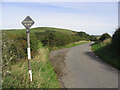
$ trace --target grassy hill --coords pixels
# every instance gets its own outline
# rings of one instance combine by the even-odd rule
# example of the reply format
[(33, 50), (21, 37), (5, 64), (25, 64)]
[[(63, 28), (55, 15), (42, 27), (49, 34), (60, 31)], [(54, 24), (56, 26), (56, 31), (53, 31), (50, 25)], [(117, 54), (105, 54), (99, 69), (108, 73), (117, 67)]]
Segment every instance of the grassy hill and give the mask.
[[(38, 27), (36, 28), (31, 28), (30, 31), (32, 33), (39, 32), (52, 31), (60, 32), (65, 33), (75, 34), (75, 32), (71, 30), (58, 28), (48, 27)], [(26, 33), (26, 29), (11, 29), (9, 30), (3, 30), (3, 33), (5, 31), (9, 31), (9, 33), (15, 34)]]

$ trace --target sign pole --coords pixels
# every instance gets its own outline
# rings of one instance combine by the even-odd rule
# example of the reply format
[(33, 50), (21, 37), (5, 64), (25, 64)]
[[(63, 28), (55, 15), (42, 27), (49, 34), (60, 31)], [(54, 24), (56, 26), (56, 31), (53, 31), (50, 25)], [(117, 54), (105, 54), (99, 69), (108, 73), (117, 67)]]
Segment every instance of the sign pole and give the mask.
[(29, 29), (26, 30), (27, 36), (27, 43), (28, 49), (27, 47), (28, 59), (28, 67), (30, 80), (32, 83), (32, 76), (31, 63), (31, 59), (30, 46), (30, 42), (29, 31), (30, 33)]
[(28, 59), (28, 64), (29, 76), (31, 83), (32, 81), (32, 76), (31, 63), (31, 59), (30, 46), (30, 39), (29, 35), (30, 31), (29, 29), (34, 23), (34, 21), (29, 17), (31, 16), (27, 16), (22, 22), (22, 23), (26, 29), (27, 39), (27, 44), (28, 48), (27, 46)]

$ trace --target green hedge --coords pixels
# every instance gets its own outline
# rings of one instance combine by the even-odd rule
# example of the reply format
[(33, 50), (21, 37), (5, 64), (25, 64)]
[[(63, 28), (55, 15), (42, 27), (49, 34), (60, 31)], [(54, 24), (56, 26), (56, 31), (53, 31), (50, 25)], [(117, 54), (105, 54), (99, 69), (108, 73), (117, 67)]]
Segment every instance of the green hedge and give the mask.
[(112, 44), (119, 54), (120, 52), (120, 27), (119, 30), (118, 28), (114, 34), (113, 33), (112, 40)]
[[(2, 51), (3, 65), (6, 65), (10, 63), (14, 63), (18, 62), (22, 59), (26, 59), (27, 57), (27, 38), (25, 33), (17, 34), (8, 33), (11, 31), (3, 31), (3, 35), (1, 36), (3, 36), (2, 45)], [(38, 47), (38, 43), (39, 43), (37, 39), (34, 34), (30, 34), (30, 40), (31, 50), (31, 54), (32, 58), (36, 55)]]
[(40, 41), (41, 42), (42, 42), (44, 46), (53, 47), (64, 46), (70, 43), (71, 43), (82, 40), (90, 40), (90, 39), (86, 37), (85, 39), (85, 37), (81, 37), (75, 33), (75, 34), (64, 33), (55, 31), (51, 31), (47, 30), (45, 32), (41, 32), (37, 33), (39, 32), (35, 33), (37, 37)]

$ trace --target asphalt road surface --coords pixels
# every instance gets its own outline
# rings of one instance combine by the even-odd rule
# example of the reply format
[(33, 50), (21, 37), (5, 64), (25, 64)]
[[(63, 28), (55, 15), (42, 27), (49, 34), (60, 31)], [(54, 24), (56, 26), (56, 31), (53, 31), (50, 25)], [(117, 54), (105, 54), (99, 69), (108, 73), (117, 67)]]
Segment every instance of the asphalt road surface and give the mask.
[(65, 67), (61, 70), (66, 74), (62, 76), (62, 81), (64, 84), (66, 88), (118, 88), (118, 70), (112, 67), (105, 63), (96, 56), (91, 50), (91, 44), (93, 43), (86, 43), (88, 44), (84, 44), (74, 47), (70, 48), (66, 53), (65, 55), (65, 59), (64, 64), (65, 62)]

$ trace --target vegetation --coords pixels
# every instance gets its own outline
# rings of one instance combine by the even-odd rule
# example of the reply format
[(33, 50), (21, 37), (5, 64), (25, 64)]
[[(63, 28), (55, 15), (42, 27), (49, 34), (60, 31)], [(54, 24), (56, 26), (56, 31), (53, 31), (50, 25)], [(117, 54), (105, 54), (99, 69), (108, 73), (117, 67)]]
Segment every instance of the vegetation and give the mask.
[(49, 50), (44, 48), (41, 45), (41, 48), (37, 51), (39, 51), (35, 58), (33, 59), (32, 60), (31, 64), (33, 76), (33, 80), (31, 84), (29, 81), (28, 68), (28, 64), (27, 60), (20, 61), (19, 63), (12, 65), (11, 65), (5, 69), (4, 68), (3, 75), (3, 82), (2, 84), (3, 88), (54, 88), (52, 87), (56, 88), (60, 88), (60, 86), (58, 82), (57, 77), (54, 71), (54, 68), (53, 68), (48, 60), (48, 55), (47, 57)]
[[(3, 62), (2, 62), (5, 66), (10, 63), (14, 63), (18, 62), (22, 59), (24, 58), (25, 60), (27, 57), (27, 49), (26, 51), (27, 46), (27, 42), (26, 38), (27, 39), (25, 34), (24, 33), (18, 34), (14, 34), (8, 33), (11, 31), (3, 31), (2, 35), (3, 37), (2, 43), (3, 41), (2, 49), (3, 53), (2, 51), (3, 56), (2, 54), (3, 58)], [(38, 41), (36, 37), (32, 34), (31, 33), (32, 38), (30, 40), (31, 43), (32, 41), (31, 46), (31, 50), (32, 58), (36, 56), (35, 55), (37, 54), (37, 49), (39, 48), (38, 43)]]
[[(118, 29), (113, 35), (111, 40), (111, 37), (107, 34), (103, 34), (100, 38), (97, 42), (97, 43), (96, 43), (92, 45), (92, 50), (103, 60), (113, 66), (119, 69), (120, 69), (119, 63), (120, 61), (120, 56), (118, 52), (119, 50), (118, 49), (120, 46), (118, 43), (120, 42), (120, 36), (119, 38), (120, 34), (119, 32), (119, 36), (118, 33), (119, 31), (120, 33), (120, 30)], [(105, 39), (106, 38), (102, 39), (100, 39), (104, 37), (102, 36), (105, 35), (103, 36), (107, 38)], [(104, 41), (99, 42), (98, 44), (98, 41), (102, 40)]]
[[(62, 29), (50, 28), (46, 27), (42, 27), (40, 28), (35, 28), (30, 31), (31, 32), (30, 35), (30, 40), (31, 50), (32, 58), (34, 58), (36, 54), (37, 56), (37, 51), (39, 47), (39, 42), (41, 42), (42, 43), (44, 47), (49, 47), (47, 48), (53, 49), (57, 47), (63, 47), (69, 44), (83, 40), (89, 41), (91, 39), (96, 37), (92, 36), (91, 36), (85, 33), (86, 32), (75, 32), (68, 30)], [(9, 31), (5, 30), (7, 31), (3, 31), (2, 35), (3, 37), (2, 43), (3, 41), (2, 49), (3, 53), (2, 51), (3, 61), (3, 66), (7, 66), (8, 64), (15, 63), (19, 62), (21, 59), (26, 59), (27, 57), (27, 39), (25, 30), (7, 30)], [(59, 30), (63, 30), (64, 31), (59, 31)], [(79, 33), (79, 35), (77, 34)]]
[(53, 48), (58, 47), (62, 47), (71, 43), (76, 42), (83, 40), (90, 41), (88, 40), (93, 40), (96, 38), (93, 36), (91, 36), (87, 34), (84, 32), (74, 32), (73, 34), (73, 32), (69, 34), (70, 33), (65, 33), (56, 31), (52, 31), (48, 30), (44, 32), (35, 33), (37, 37), (40, 41), (41, 42), (42, 42), (44, 46), (47, 46)]
[(95, 41), (97, 40), (95, 36), (93, 35), (90, 36), (90, 35), (84, 32), (77, 32), (78, 35), (82, 38), (84, 39), (82, 40), (86, 40)]
[[(3, 38), (2, 43), (2, 64), (3, 88), (45, 88), (50, 88), (48, 87), (54, 88), (58, 88), (60, 87), (55, 73), (54, 74), (54, 70), (50, 63), (48, 59), (48, 54), (49, 50), (62, 47), (70, 47), (70, 43), (71, 44), (72, 44), (71, 46), (75, 46), (75, 43), (82, 40), (89, 40), (95, 37), (93, 36), (91, 36), (85, 33), (81, 37), (80, 33), (78, 36), (78, 32), (71, 31), (69, 30), (53, 28), (43, 27), (39, 27), (41, 28), (34, 28), (30, 30), (30, 42), (31, 48), (32, 62), (33, 78), (33, 82), (31, 83), (29, 83), (28, 74), (27, 55), (27, 46), (26, 33), (24, 29), (18, 30), (4, 30), (2, 33)], [(79, 43), (76, 44), (79, 45)]]
[(98, 40), (103, 41), (107, 39), (112, 37), (107, 33), (104, 33), (100, 38), (100, 39)]
[(114, 34), (113, 33), (112, 40), (112, 45), (114, 46), (114, 50), (115, 48), (119, 54), (120, 52), (120, 27), (119, 30), (118, 28)]
[(111, 36), (107, 33), (105, 33), (101, 35), (96, 41), (96, 43), (100, 43), (109, 38), (111, 38)]
[(71, 43), (62, 47), (57, 47), (54, 49), (58, 49), (67, 48), (74, 47), (85, 43), (89, 43), (91, 41), (81, 41), (77, 42)]

